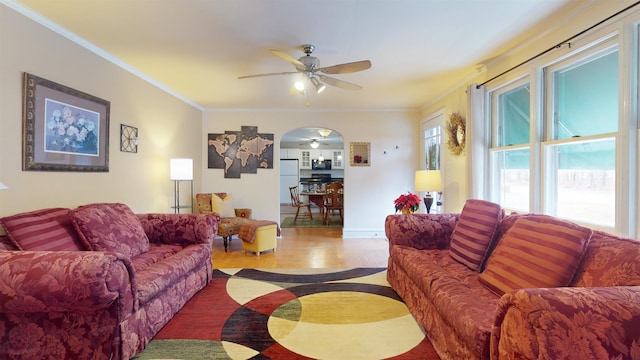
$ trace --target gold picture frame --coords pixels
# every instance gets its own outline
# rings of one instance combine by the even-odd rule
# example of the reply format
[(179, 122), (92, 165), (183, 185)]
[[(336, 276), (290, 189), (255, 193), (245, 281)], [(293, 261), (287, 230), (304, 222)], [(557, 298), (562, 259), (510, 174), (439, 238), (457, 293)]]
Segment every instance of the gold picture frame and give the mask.
[(350, 142), (350, 166), (370, 166), (371, 160), (370, 142)]

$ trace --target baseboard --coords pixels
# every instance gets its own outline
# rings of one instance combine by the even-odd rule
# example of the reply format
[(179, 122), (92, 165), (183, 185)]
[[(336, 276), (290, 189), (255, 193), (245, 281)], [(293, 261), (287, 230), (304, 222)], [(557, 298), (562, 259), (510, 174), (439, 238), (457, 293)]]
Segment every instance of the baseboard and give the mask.
[(342, 234), (342, 238), (346, 239), (349, 238), (386, 238), (384, 228), (378, 229), (351, 229), (343, 228)]

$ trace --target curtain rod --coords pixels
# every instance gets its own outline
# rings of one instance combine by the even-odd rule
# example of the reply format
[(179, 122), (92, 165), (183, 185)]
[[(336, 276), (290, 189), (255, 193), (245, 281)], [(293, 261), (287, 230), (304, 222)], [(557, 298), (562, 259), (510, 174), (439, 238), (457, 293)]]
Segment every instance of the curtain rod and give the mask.
[(476, 90), (488, 83), (506, 74), (519, 67), (544, 55), (551, 51), (559, 48), (563, 45), (569, 43), (570, 45), (570, 41), (578, 37), (600, 25), (613, 18), (623, 13), (640, 4), (640, 0), (631, 5), (611, 15), (595, 24), (580, 32), (568, 38), (552, 47), (547, 49), (528, 59), (516, 65), (489, 79), (478, 85), (476, 85)]

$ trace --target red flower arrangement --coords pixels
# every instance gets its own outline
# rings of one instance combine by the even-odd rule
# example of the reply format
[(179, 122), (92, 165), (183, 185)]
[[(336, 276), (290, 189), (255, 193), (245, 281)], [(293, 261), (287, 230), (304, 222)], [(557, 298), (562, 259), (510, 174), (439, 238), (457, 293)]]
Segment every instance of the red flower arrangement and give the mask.
[(394, 202), (396, 212), (401, 211), (404, 213), (411, 213), (415, 212), (419, 209), (420, 203), (420, 198), (416, 194), (409, 193), (400, 195)]

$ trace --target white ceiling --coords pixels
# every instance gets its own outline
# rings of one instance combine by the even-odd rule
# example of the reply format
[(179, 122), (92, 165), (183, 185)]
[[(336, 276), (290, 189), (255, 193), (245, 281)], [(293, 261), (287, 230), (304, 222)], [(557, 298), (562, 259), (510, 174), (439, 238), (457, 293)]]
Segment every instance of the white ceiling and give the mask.
[[(511, 49), (532, 35), (531, 28), (545, 21), (589, 5), (593, 0), (255, 0), (0, 0), (4, 3), (116, 62), (202, 109), (270, 109), (316, 109), (320, 110), (351, 109), (418, 109), (434, 97), (460, 84), (478, 71), (479, 66)], [(274, 76), (239, 80), (238, 76), (295, 70), (293, 65), (270, 53), (270, 49), (282, 50), (295, 58), (304, 55), (298, 46), (313, 43), (322, 66), (369, 59), (373, 65), (369, 70), (334, 77), (364, 86), (362, 90), (353, 91), (330, 87), (321, 94), (290, 96), (289, 91), (293, 76)]]
[(344, 141), (342, 135), (334, 131), (333, 131), (327, 136), (323, 137), (318, 131), (328, 129), (324, 129), (312, 127), (313, 128), (302, 128), (291, 130), (282, 136), (280, 144), (281, 148), (295, 148), (310, 149), (310, 142), (315, 139), (319, 144), (319, 149), (334, 149), (343, 148)]

